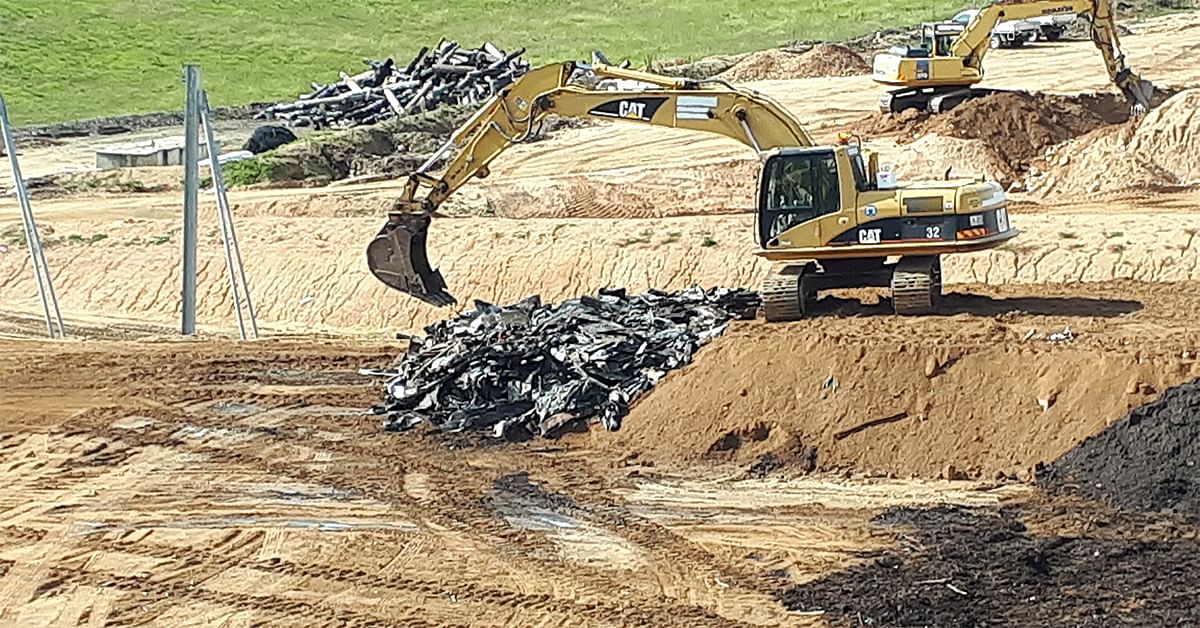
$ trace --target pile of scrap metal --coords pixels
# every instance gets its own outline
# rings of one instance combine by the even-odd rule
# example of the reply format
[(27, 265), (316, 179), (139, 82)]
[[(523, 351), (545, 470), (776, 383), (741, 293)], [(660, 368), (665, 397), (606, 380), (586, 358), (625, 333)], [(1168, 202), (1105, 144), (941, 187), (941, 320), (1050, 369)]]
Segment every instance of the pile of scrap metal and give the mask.
[(617, 430), (631, 403), (671, 370), (688, 364), (700, 346), (723, 333), (730, 319), (752, 319), (760, 303), (756, 293), (740, 289), (693, 289), (677, 292), (652, 291), (631, 297), (622, 290), (606, 290), (549, 307), (537, 295), (505, 308), (477, 301), (475, 310), (425, 328), (426, 338), (413, 338), (407, 353), (393, 370), (364, 370), (363, 374), (388, 377), (386, 401), (372, 410), (384, 418), (384, 429), (401, 432), (423, 423), (446, 432), (491, 428), (494, 436), (520, 440), (535, 436), (552, 437), (585, 421), (599, 421), (609, 430)]
[(258, 114), (255, 118), (282, 120), (296, 127), (346, 127), (375, 123), (400, 115), (429, 111), (442, 105), (475, 104), (482, 103), (526, 72), (530, 65), (521, 58), (525, 48), (506, 53), (489, 42), (474, 50), (460, 48), (457, 42), (442, 40), (434, 49), (426, 47), (406, 66), (398, 66), (391, 57), (385, 61), (363, 60), (371, 69), (353, 76), (341, 71), (341, 81), (330, 85), (312, 84), (313, 91), (295, 101), (272, 105)]

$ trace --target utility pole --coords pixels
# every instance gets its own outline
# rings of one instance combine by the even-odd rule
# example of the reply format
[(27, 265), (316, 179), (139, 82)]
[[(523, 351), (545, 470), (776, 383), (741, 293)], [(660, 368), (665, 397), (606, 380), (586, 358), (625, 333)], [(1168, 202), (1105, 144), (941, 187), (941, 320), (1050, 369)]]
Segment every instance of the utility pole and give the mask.
[(185, 108), (184, 193), (182, 271), (182, 312), (181, 331), (183, 335), (194, 335), (196, 320), (197, 243), (199, 171), (198, 163), (199, 159), (200, 87), (200, 66), (190, 64), (185, 66), (186, 102)]

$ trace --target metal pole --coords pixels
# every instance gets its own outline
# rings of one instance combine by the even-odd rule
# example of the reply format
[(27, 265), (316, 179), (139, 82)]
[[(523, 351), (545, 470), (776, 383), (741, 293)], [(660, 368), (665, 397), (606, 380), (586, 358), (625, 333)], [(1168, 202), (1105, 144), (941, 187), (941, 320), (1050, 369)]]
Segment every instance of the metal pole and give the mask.
[(196, 319), (197, 247), (199, 171), (199, 142), (198, 133), (199, 111), (200, 71), (199, 65), (185, 65), (186, 98), (185, 102), (184, 197), (182, 271), (182, 312), (181, 331), (183, 335), (194, 335)]
[[(259, 332), (256, 320), (256, 315), (249, 288), (236, 235), (231, 211), (228, 207), (227, 197), (225, 201), (226, 205), (227, 220), (229, 228), (229, 233), (236, 261), (238, 271), (245, 294), (246, 303), (251, 325), (252, 332), (255, 338), (259, 338)], [(224, 189), (221, 196), (225, 196)]]
[[(223, 166), (212, 156), (215, 144), (215, 139), (210, 146), (210, 167), (215, 168), (220, 171), (222, 184), (219, 190), (219, 204), (218, 208), (224, 215), (235, 264), (239, 276), (253, 335), (255, 339), (259, 337), (259, 330), (257, 325), (256, 314), (241, 255), (231, 208), (228, 201), (227, 190), (224, 185)], [(203, 107), (206, 129), (211, 119), (211, 113), (206, 92), (203, 92)]]
[[(35, 274), (39, 298), (42, 305), (48, 334), (52, 338), (57, 336), (53, 322), (57, 322), (57, 335), (65, 337), (65, 328), (63, 324), (51, 278), (45, 258), (31, 205), (20, 167), (6, 104), (0, 95), (0, 128), (9, 158), (10, 165), (18, 198), (26, 240), (30, 253), (30, 258)], [(52, 318), (51, 307), (55, 313)]]
[(246, 340), (246, 333), (237, 281), (238, 274), (234, 266), (234, 260), (232, 251), (233, 239), (230, 234), (232, 227), (229, 213), (227, 213), (227, 199), (224, 194), (225, 186), (222, 170), (218, 161), (218, 152), (209, 114), (206, 91), (200, 90), (200, 117), (205, 133), (214, 191), (218, 207), (218, 216), (222, 233), (223, 244), (230, 284), (240, 336), (242, 340)]

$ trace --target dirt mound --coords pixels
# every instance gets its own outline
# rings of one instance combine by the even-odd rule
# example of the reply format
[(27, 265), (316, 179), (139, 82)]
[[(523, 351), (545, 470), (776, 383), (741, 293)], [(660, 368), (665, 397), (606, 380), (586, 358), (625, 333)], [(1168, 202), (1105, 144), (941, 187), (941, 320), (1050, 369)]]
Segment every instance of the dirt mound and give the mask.
[(1038, 483), (1055, 490), (1068, 490), (1121, 507), (1138, 510), (1179, 512), (1200, 515), (1200, 381), (1180, 385), (1166, 391), (1160, 399), (1136, 409), (1125, 418), (1084, 442), (1039, 472)]
[(748, 81), (772, 79), (796, 79), (850, 76), (866, 74), (871, 71), (870, 65), (857, 53), (841, 45), (821, 43), (804, 52), (798, 53), (780, 49), (767, 50), (750, 54), (728, 70), (716, 75), (720, 78), (732, 81)]
[(1139, 122), (1098, 130), (1059, 150), (1049, 157), (1042, 173), (1030, 178), (1029, 190), (1047, 197), (1075, 196), (1149, 190), (1170, 191), (1200, 185), (1200, 89), (1179, 92), (1152, 110)]
[(717, 55), (708, 57), (695, 61), (680, 58), (657, 60), (649, 64), (647, 68), (652, 73), (670, 76), (697, 79), (708, 79), (730, 69), (748, 55), (743, 54), (739, 55)]
[(980, 139), (962, 139), (932, 134), (921, 137), (913, 142), (900, 145), (898, 153), (888, 160), (894, 165), (898, 177), (904, 180), (924, 180), (940, 178), (948, 172), (953, 177), (984, 175), (1006, 186), (1020, 179), (1020, 173), (991, 145)]
[(1021, 341), (1032, 326), (1045, 332), (1063, 329), (1055, 314), (1076, 310), (1097, 316), (1098, 326), (1127, 309), (1119, 303), (1085, 300), (1075, 303), (1050, 298), (1020, 303), (951, 295), (950, 311), (997, 312), (1033, 308), (1050, 315), (1041, 324), (1030, 322), (1011, 329), (993, 319), (956, 315), (961, 339), (941, 338), (946, 344), (934, 345), (908, 339), (939, 337), (930, 327), (935, 320), (907, 321), (899, 327), (892, 317), (856, 317), (856, 333), (829, 332), (829, 316), (854, 312), (827, 296), (815, 319), (779, 327), (759, 323), (739, 325), (698, 354), (694, 364), (665, 378), (652, 394), (636, 405), (620, 432), (589, 436), (597, 447), (614, 446), (639, 459), (670, 465), (705, 460), (750, 465), (769, 454), (785, 464), (829, 470), (851, 468), (866, 472), (933, 477), (946, 474), (947, 464), (971, 477), (993, 477), (999, 472), (1031, 479), (1035, 464), (1056, 459), (1148, 398), (1142, 392), (1180, 383), (1199, 367), (1177, 367), (1170, 358), (1138, 362), (1125, 353), (1060, 347), (1044, 339)]
[(860, 122), (855, 129), (870, 135), (897, 135), (905, 141), (932, 134), (968, 140), (981, 140), (990, 146), (1012, 172), (1023, 172), (1050, 147), (1108, 125), (1121, 123), (1129, 119), (1125, 105), (1114, 95), (1103, 94), (1072, 97), (1014, 91), (1007, 91), (966, 102), (943, 114), (929, 115), (909, 111), (899, 114), (873, 114)]
[[(946, 506), (928, 509), (897, 508), (884, 512), (874, 523), (889, 533), (904, 536), (903, 549), (891, 550), (853, 567), (779, 592), (775, 597), (792, 611), (822, 612), (832, 625), (1025, 627), (1034, 625), (1107, 626), (1148, 626), (1191, 625), (1200, 620), (1200, 609), (1177, 593), (1192, 588), (1192, 575), (1200, 566), (1200, 548), (1193, 529), (1177, 530), (1174, 535), (1147, 531), (1147, 526), (1163, 527), (1163, 523), (1126, 518), (1106, 520), (1093, 531), (1074, 527), (1038, 534), (1026, 512), (1008, 508), (993, 512)], [(1102, 512), (1091, 516), (1105, 519)]]

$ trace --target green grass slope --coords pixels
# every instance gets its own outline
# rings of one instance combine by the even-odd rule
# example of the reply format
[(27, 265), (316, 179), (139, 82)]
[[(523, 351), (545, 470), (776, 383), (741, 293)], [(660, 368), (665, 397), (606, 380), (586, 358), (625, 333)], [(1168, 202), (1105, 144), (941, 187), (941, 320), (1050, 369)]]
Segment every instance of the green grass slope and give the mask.
[(293, 97), (307, 90), (309, 81), (336, 81), (338, 70), (359, 71), (362, 57), (409, 59), (420, 48), (445, 36), (472, 47), (487, 39), (508, 50), (525, 45), (533, 62), (586, 58), (597, 47), (616, 59), (628, 57), (639, 65), (653, 58), (694, 57), (767, 48), (798, 39), (842, 39), (879, 29), (949, 16), (965, 3), (951, 0), (894, 0), (884, 3), (855, 0), (702, 0), (648, 1), (388, 0), (0, 0), (0, 92), (7, 100), (17, 125), (182, 108), (181, 64), (201, 63), (214, 106)]

